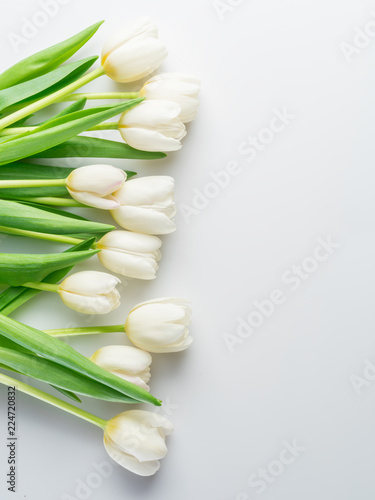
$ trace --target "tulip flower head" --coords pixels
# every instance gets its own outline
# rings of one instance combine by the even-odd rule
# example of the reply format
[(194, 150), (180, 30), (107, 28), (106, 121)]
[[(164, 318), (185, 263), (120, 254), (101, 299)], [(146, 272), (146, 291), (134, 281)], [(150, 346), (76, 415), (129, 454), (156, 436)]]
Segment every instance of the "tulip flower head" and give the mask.
[(96, 364), (116, 375), (148, 391), (151, 390), (147, 384), (150, 379), (150, 366), (152, 359), (149, 353), (133, 347), (120, 345), (102, 347), (93, 354), (90, 359)]
[(70, 195), (77, 201), (89, 206), (101, 209), (109, 210), (114, 209), (120, 206), (119, 201), (111, 194), (121, 188), (126, 179), (126, 173), (121, 169), (108, 165), (92, 165), (78, 168), (72, 171), (65, 182)]
[(172, 220), (176, 213), (176, 206), (174, 200), (174, 178), (167, 176), (148, 176), (146, 177), (133, 179), (125, 182), (123, 186), (113, 194), (120, 203), (120, 207), (110, 212), (115, 220), (122, 228), (140, 233), (149, 234), (167, 234), (175, 231), (175, 225)]
[(141, 279), (150, 280), (155, 278), (158, 267), (157, 261), (161, 258), (160, 248), (162, 243), (158, 237), (144, 234), (140, 234), (128, 231), (117, 230), (109, 232), (100, 239), (96, 246), (101, 250), (98, 255), (100, 261), (105, 268), (124, 276)]
[(120, 304), (120, 295), (116, 287), (121, 282), (118, 278), (106, 273), (94, 271), (82, 271), (69, 276), (59, 285), (58, 292), (63, 302), (72, 309), (79, 312), (89, 314), (106, 314), (117, 308)]
[(153, 25), (148, 17), (143, 17), (127, 24), (119, 31), (114, 34), (104, 45), (102, 51), (102, 66), (106, 74), (115, 81), (122, 82), (131, 82), (144, 77), (150, 74), (158, 68), (167, 55), (167, 50), (165, 44), (158, 39), (158, 31), (155, 25)]
[(186, 129), (183, 123), (179, 117), (181, 110), (180, 106), (175, 102), (164, 100), (145, 100), (138, 105), (123, 113), (120, 118), (118, 125), (122, 137), (126, 143), (136, 149), (147, 151), (174, 151), (181, 148), (181, 140), (186, 134)]
[(150, 352), (159, 353), (177, 352), (185, 349), (190, 346), (193, 340), (189, 333), (188, 327), (190, 323), (191, 309), (187, 300), (176, 298), (161, 298), (142, 303), (133, 308), (129, 314), (125, 324), (125, 330), (128, 337), (137, 347)]
[(140, 96), (147, 99), (168, 100), (176, 102), (180, 106), (181, 110), (179, 117), (183, 123), (187, 123), (193, 120), (196, 116), (199, 104), (198, 96), (200, 89), (200, 81), (199, 79), (189, 75), (174, 73), (166, 73), (154, 76), (145, 83), (140, 92)]
[(156, 473), (160, 467), (160, 459), (164, 458), (167, 452), (167, 448), (165, 442), (165, 437), (173, 432), (173, 425), (169, 420), (162, 416), (148, 411), (138, 410), (130, 410), (122, 413), (108, 421), (107, 425), (104, 432), (104, 445), (110, 457), (120, 465), (132, 472), (141, 476), (150, 476)]

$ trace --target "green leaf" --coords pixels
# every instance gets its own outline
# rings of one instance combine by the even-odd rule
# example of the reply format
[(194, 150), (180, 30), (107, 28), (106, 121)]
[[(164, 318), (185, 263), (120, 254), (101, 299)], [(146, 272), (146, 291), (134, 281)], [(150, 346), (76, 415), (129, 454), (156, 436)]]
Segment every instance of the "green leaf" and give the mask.
[(62, 394), (76, 402), (81, 403), (82, 403), (81, 399), (74, 393), (70, 391), (57, 387), (52, 385), (52, 387), (58, 391)]
[(22, 203), (9, 200), (0, 200), (0, 226), (4, 226), (40, 232), (55, 234), (77, 234), (84, 233), (90, 234), (105, 233), (114, 229), (114, 226), (93, 222), (71, 213), (60, 210), (43, 207), (43, 209), (28, 203)]
[(33, 155), (32, 158), (60, 158), (81, 157), (130, 159), (141, 160), (152, 160), (164, 158), (168, 155), (162, 152), (148, 152), (135, 149), (124, 143), (110, 140), (84, 136), (78, 136), (56, 146)]
[(25, 104), (30, 100), (37, 100), (62, 88), (79, 78), (88, 70), (98, 58), (95, 56), (61, 66), (47, 74), (29, 81), (24, 82), (0, 91), (0, 112), (17, 103)]
[[(5, 165), (0, 165), (0, 180), (22, 180), (29, 179), (33, 180), (56, 179), (60, 179), (67, 178), (70, 173), (76, 169), (72, 168), (40, 165), (29, 163), (24, 163), (18, 162)], [(39, 197), (63, 197), (68, 196), (68, 192), (65, 186), (51, 187), (24, 188), (0, 189), (0, 198), (7, 199), (17, 199)], [(136, 175), (136, 172), (130, 171), (125, 171), (128, 179)]]
[(27, 282), (38, 282), (45, 278), (50, 273), (68, 266), (74, 265), (87, 259), (98, 253), (97, 249), (77, 252), (54, 254), (12, 254), (0, 253), (0, 283), (15, 286), (19, 286)]
[(42, 125), (34, 130), (3, 142), (0, 145), (0, 165), (12, 162), (33, 155), (62, 143), (102, 122), (131, 108), (144, 100), (140, 98), (125, 102), (119, 105), (93, 108), (75, 112), (50, 121)]
[(5, 71), (0, 76), (0, 90), (35, 78), (45, 74), (54, 69), (67, 60), (81, 48), (95, 33), (103, 22), (103, 20), (91, 26), (66, 40), (41, 51), (17, 63)]
[(43, 332), (33, 328), (0, 314), (0, 334), (10, 339), (20, 345), (45, 358), (55, 362), (101, 383), (125, 396), (123, 400), (128, 402), (129, 397), (140, 402), (148, 402), (159, 406), (161, 402), (154, 397), (145, 390), (103, 369), (76, 351), (70, 346), (59, 340)]
[[(47, 383), (57, 388), (95, 398), (115, 402), (124, 402), (124, 396), (117, 391), (97, 381), (83, 375), (71, 369), (39, 356), (18, 351), (3, 347), (0, 347), (0, 363), (8, 369)], [(133, 398), (128, 398), (130, 403), (135, 402)]]
[[(29, 300), (40, 293), (42, 291), (23, 287), (9, 287), (0, 294), (0, 312), (5, 315), (9, 314)], [(54, 284), (60, 281), (71, 271), (74, 266), (71, 266), (55, 271), (47, 276), (42, 282)], [(64, 251), (64, 253), (86, 250), (90, 249), (95, 241), (95, 238), (90, 238)]]
[[(61, 116), (65, 116), (76, 111), (80, 111), (80, 110), (84, 109), (87, 99), (83, 98), (76, 101), (69, 105), (60, 112), (58, 113), (54, 116), (50, 118), (49, 119), (39, 123), (36, 125), (41, 125), (48, 122), (61, 117)], [(14, 127), (17, 125), (13, 125)]]

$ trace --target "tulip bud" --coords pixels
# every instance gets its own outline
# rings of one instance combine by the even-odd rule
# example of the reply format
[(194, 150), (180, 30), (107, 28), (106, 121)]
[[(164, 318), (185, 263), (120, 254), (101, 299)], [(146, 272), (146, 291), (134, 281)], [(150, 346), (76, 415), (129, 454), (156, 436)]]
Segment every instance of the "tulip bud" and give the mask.
[(189, 335), (188, 327), (190, 324), (191, 309), (187, 300), (176, 298), (165, 298), (163, 299), (157, 299), (142, 303), (133, 308), (129, 314), (125, 324), (125, 330), (128, 337), (137, 347), (150, 352), (159, 353), (177, 352), (185, 349), (190, 346), (193, 340)]
[(77, 201), (86, 205), (101, 209), (110, 210), (120, 206), (119, 202), (111, 194), (122, 186), (126, 179), (126, 173), (121, 169), (108, 165), (92, 165), (78, 168), (72, 171), (65, 182), (70, 195)]
[(181, 110), (179, 117), (183, 123), (187, 123), (193, 120), (196, 116), (199, 104), (198, 96), (200, 89), (200, 80), (192, 76), (176, 73), (165, 73), (153, 77), (145, 83), (140, 92), (140, 97), (145, 97), (146, 99), (169, 100), (175, 102), (180, 106)]
[(150, 18), (143, 17), (125, 25), (122, 29), (114, 34), (104, 45), (102, 51), (102, 65), (105, 72), (112, 79), (119, 82), (131, 82), (142, 78), (150, 74), (158, 68), (167, 55), (167, 50), (165, 44), (158, 39), (158, 31), (155, 25), (150, 22)]
[(101, 250), (98, 255), (100, 261), (104, 267), (119, 274), (133, 278), (150, 280), (155, 278), (158, 267), (157, 261), (161, 258), (160, 248), (162, 243), (158, 237), (144, 234), (118, 230), (109, 232), (100, 239), (96, 246)]
[(106, 273), (94, 271), (83, 271), (68, 276), (59, 286), (58, 292), (63, 302), (72, 309), (79, 312), (89, 314), (106, 314), (117, 308), (120, 304), (120, 295), (116, 287), (120, 282), (118, 278)]
[(140, 410), (130, 410), (122, 413), (108, 421), (104, 433), (104, 445), (110, 457), (120, 465), (132, 472), (141, 476), (150, 476), (156, 473), (160, 466), (159, 460), (165, 456), (167, 452), (167, 448), (165, 442), (165, 437), (173, 432), (173, 425), (169, 420), (162, 416), (148, 411)]
[(150, 354), (134, 347), (119, 345), (102, 347), (93, 354), (90, 359), (96, 364), (106, 370), (148, 391), (151, 390), (147, 384), (150, 379), (150, 366), (152, 359)]
[(181, 140), (186, 134), (186, 129), (179, 117), (181, 110), (180, 106), (172, 101), (162, 100), (146, 100), (122, 114), (118, 123), (119, 130), (125, 142), (129, 145), (136, 149), (147, 151), (174, 151), (181, 148)]
[(140, 233), (149, 234), (167, 234), (175, 231), (175, 225), (172, 219), (176, 213), (176, 208), (174, 200), (174, 178), (166, 176), (147, 176), (149, 177), (138, 178), (127, 181), (114, 195), (120, 203), (120, 207), (111, 211), (114, 220), (123, 228)]

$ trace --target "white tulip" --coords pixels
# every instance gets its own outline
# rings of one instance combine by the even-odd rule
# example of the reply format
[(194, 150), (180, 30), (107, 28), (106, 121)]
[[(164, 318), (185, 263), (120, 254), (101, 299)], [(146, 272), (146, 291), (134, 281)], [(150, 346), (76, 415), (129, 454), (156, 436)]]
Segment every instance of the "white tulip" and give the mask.
[(162, 416), (148, 411), (138, 410), (130, 410), (122, 413), (108, 421), (104, 433), (104, 445), (110, 457), (120, 465), (132, 472), (141, 476), (150, 476), (156, 473), (160, 467), (160, 459), (164, 458), (167, 452), (167, 448), (165, 442), (165, 437), (173, 432), (173, 425), (169, 420)]
[(153, 77), (145, 83), (140, 92), (140, 96), (148, 99), (167, 100), (174, 101), (182, 108), (179, 116), (182, 122), (187, 123), (193, 120), (196, 116), (199, 104), (198, 96), (200, 89), (200, 81), (199, 79), (189, 75), (174, 73), (165, 73)]
[(108, 165), (92, 165), (78, 168), (72, 171), (66, 180), (66, 185), (70, 195), (77, 201), (89, 206), (101, 209), (110, 210), (120, 206), (120, 204), (116, 198), (112, 196), (112, 193), (120, 188), (124, 183), (126, 179), (126, 173), (121, 169)]
[(97, 244), (97, 247), (101, 250), (98, 255), (100, 261), (105, 268), (122, 275), (134, 278), (149, 280), (155, 278), (158, 267), (157, 261), (161, 258), (160, 248), (162, 243), (158, 237), (126, 231), (119, 230), (117, 231), (112, 231), (103, 236)]
[(106, 273), (94, 271), (82, 271), (69, 276), (59, 285), (58, 292), (63, 302), (72, 309), (79, 312), (89, 314), (105, 314), (117, 308), (120, 304), (120, 295), (116, 287), (121, 282), (118, 278)]
[(183, 299), (175, 298), (161, 298), (142, 303), (133, 308), (129, 314), (125, 324), (125, 330), (128, 337), (137, 347), (150, 352), (159, 353), (177, 352), (185, 349), (190, 346), (193, 340), (189, 334), (188, 327), (190, 323), (191, 310), (189, 306), (189, 302)]
[(122, 29), (114, 34), (104, 45), (102, 51), (102, 65), (106, 74), (114, 80), (120, 82), (132, 82), (148, 75), (158, 68), (167, 55), (167, 50), (165, 44), (158, 39), (158, 31), (155, 25), (153, 25), (148, 17), (143, 17), (125, 25)]
[(150, 354), (134, 347), (119, 345), (102, 347), (93, 354), (90, 359), (96, 364), (106, 370), (148, 391), (151, 390), (147, 384), (150, 379), (150, 366), (152, 359)]
[(123, 113), (118, 123), (119, 130), (125, 142), (129, 145), (136, 149), (147, 151), (174, 151), (181, 148), (181, 140), (186, 134), (186, 129), (179, 117), (181, 110), (180, 106), (174, 102), (165, 100), (145, 100), (138, 105)]
[(120, 203), (120, 207), (111, 211), (114, 220), (122, 227), (131, 231), (147, 234), (167, 234), (173, 232), (176, 228), (172, 219), (176, 214), (176, 208), (174, 200), (174, 178), (167, 176), (149, 176), (141, 178), (137, 178), (127, 181), (114, 195)]

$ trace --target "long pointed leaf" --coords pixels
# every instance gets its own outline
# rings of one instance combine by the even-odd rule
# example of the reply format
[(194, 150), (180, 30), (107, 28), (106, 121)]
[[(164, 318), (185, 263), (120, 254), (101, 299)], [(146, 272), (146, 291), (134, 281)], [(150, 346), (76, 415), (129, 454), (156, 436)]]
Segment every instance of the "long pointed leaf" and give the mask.
[(111, 118), (140, 103), (144, 99), (138, 98), (121, 104), (117, 106), (94, 108), (75, 112), (48, 122), (39, 127), (35, 130), (26, 134), (21, 137), (17, 137), (0, 143), (0, 165), (12, 162), (33, 155), (62, 143), (102, 122)]
[(0, 89), (4, 89), (40, 76), (54, 69), (67, 60), (81, 48), (95, 33), (104, 21), (100, 21), (75, 35), (57, 44), (36, 53), (22, 60), (3, 72), (0, 76)]
[[(106, 386), (99, 382), (49, 360), (42, 357), (17, 351), (4, 347), (0, 347), (0, 363), (17, 372), (41, 381), (46, 382), (53, 386), (89, 397), (115, 402), (124, 402), (124, 396), (117, 391)], [(130, 397), (126, 402), (131, 403), (137, 403), (137, 401)]]
[(71, 213), (54, 209), (40, 208), (27, 203), (23, 203), (7, 200), (0, 200), (0, 226), (3, 226), (40, 232), (56, 234), (79, 234), (84, 233), (93, 234), (101, 234), (113, 230), (115, 226), (93, 222)]
[[(22, 287), (9, 287), (0, 294), (0, 312), (5, 315), (9, 314), (32, 298), (40, 293), (40, 290), (33, 289)], [(55, 284), (64, 278), (71, 270), (74, 266), (71, 266), (55, 271), (47, 276), (42, 282)], [(64, 253), (86, 250), (90, 249), (96, 238), (91, 238), (64, 251)]]
[(46, 74), (26, 82), (21, 83), (0, 91), (0, 111), (1, 111), (17, 103), (26, 103), (31, 99), (36, 100), (56, 91), (74, 81), (84, 74), (98, 58), (95, 56), (64, 65)]
[(131, 398), (138, 400), (140, 402), (147, 402), (160, 406), (160, 401), (143, 389), (114, 375), (100, 367), (76, 351), (70, 346), (59, 340), (41, 331), (18, 322), (10, 318), (0, 314), (0, 334), (1, 334), (26, 348), (43, 357), (91, 378), (102, 383), (126, 396), (126, 399)]
[(153, 160), (165, 158), (167, 155), (162, 152), (152, 152), (137, 150), (126, 144), (121, 142), (98, 138), (83, 136), (78, 136), (51, 148), (30, 156), (34, 158), (71, 158), (80, 157), (93, 158), (113, 158), (124, 159), (147, 160)]
[(98, 253), (98, 250), (87, 250), (78, 252), (54, 254), (8, 254), (0, 253), (0, 283), (15, 286), (19, 286), (28, 282), (39, 282), (52, 272), (68, 266), (74, 265), (87, 259)]

